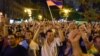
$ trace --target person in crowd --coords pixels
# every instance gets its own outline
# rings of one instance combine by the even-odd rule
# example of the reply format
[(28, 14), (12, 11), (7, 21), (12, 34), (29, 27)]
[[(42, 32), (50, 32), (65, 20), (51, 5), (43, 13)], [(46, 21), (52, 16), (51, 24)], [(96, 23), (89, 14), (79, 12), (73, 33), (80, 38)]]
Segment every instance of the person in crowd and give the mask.
[[(79, 45), (79, 41), (82, 35), (78, 29), (76, 29), (72, 31), (69, 33), (69, 39), (72, 45), (73, 51), (73, 55), (76, 56), (100, 56), (100, 43), (99, 45), (100, 41), (100, 33), (98, 33), (98, 35), (94, 37), (93, 43), (95, 48), (97, 48), (95, 49), (99, 51), (98, 52), (94, 54), (92, 53), (89, 54), (83, 53)], [(78, 50), (78, 51), (77, 52), (77, 50)]]
[[(38, 56), (40, 54), (37, 54), (37, 52), (39, 49), (38, 40), (37, 40), (39, 36), (41, 26), (42, 25), (38, 24), (38, 29), (36, 29), (34, 36), (31, 35), (31, 31), (30, 34), (27, 36), (31, 36), (30, 37), (29, 50), (30, 53), (29, 56), (35, 55), (33, 56)], [(32, 37), (32, 38), (31, 39), (31, 37)]]
[[(59, 24), (58, 25), (55, 25), (55, 29), (52, 28), (46, 31), (45, 37), (47, 38), (45, 39), (44, 45), (42, 46), (41, 54), (42, 56), (58, 56), (58, 52), (57, 52), (57, 46), (61, 46), (61, 44), (64, 41), (64, 35), (63, 35), (63, 31), (61, 30), (60, 26), (58, 26)], [(57, 37), (55, 37), (55, 32), (58, 32), (58, 36)], [(56, 29), (56, 30), (55, 29)]]
[(22, 46), (27, 50), (28, 50), (29, 46), (29, 45), (24, 36), (22, 34), (17, 36), (19, 38), (18, 43), (18, 44)]
[(12, 35), (8, 35), (8, 41), (9, 45), (1, 50), (0, 56), (27, 56), (27, 52), (25, 48), (24, 48), (16, 42), (18, 39), (14, 34), (10, 34)]
[(4, 41), (2, 35), (0, 35), (0, 52), (1, 54), (1, 49), (2, 51)]

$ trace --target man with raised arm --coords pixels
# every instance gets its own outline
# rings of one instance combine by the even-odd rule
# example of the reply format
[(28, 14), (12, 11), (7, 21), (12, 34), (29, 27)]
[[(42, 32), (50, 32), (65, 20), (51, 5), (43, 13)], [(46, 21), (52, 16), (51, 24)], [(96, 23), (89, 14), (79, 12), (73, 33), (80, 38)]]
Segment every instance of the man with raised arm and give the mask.
[(83, 53), (79, 45), (79, 41), (81, 37), (81, 34), (79, 30), (77, 29), (75, 30), (74, 30), (69, 33), (69, 37), (68, 37), (72, 45), (73, 51), (73, 56), (100, 56), (100, 43), (99, 45), (100, 41), (100, 33), (96, 36), (94, 38), (94, 42), (93, 40), (95, 48), (99, 51), (98, 52), (94, 54), (93, 53), (87, 54)]

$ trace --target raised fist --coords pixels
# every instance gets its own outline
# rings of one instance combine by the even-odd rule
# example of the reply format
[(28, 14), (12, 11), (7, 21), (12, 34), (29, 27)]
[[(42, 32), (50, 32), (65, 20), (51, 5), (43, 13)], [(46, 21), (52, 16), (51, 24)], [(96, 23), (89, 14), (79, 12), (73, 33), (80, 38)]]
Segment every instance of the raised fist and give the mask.
[(78, 29), (74, 29), (76, 30), (73, 30), (69, 33), (68, 38), (69, 39), (71, 43), (78, 42), (79, 42), (79, 40), (81, 36), (81, 34), (79, 30)]

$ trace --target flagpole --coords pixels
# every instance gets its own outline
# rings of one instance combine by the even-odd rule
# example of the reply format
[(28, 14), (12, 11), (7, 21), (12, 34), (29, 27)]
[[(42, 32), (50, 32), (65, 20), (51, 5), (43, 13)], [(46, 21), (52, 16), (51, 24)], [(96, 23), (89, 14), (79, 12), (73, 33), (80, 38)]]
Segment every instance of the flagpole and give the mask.
[(52, 22), (53, 21), (53, 17), (50, 7), (49, 8), (48, 3), (47, 5), (49, 10), (51, 18), (52, 18)]

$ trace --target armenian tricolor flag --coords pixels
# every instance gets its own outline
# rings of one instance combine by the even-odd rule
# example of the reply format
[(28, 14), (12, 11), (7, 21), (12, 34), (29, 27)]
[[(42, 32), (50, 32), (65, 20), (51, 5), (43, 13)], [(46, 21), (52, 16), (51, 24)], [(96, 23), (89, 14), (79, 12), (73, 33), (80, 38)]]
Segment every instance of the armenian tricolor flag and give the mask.
[(50, 6), (56, 6), (61, 9), (63, 6), (63, 0), (47, 0), (47, 5)]

